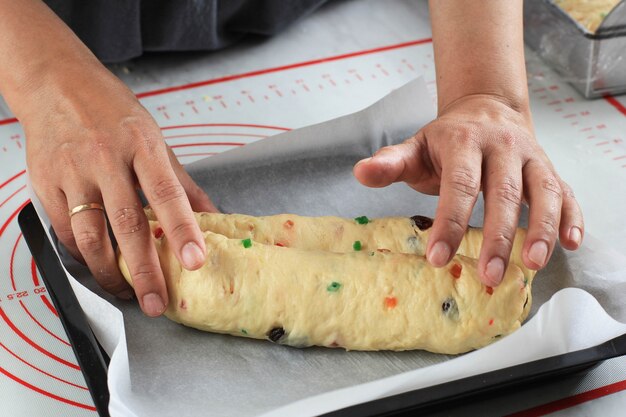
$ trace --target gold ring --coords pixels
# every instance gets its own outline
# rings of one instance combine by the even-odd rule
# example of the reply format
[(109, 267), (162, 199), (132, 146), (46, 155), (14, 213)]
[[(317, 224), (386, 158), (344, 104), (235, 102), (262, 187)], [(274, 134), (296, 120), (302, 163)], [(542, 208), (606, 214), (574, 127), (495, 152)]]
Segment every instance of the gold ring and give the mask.
[(98, 203), (85, 203), (87, 204), (82, 204), (75, 207), (70, 210), (68, 214), (71, 217), (76, 214), (83, 211), (90, 210), (100, 210), (105, 211), (104, 206)]

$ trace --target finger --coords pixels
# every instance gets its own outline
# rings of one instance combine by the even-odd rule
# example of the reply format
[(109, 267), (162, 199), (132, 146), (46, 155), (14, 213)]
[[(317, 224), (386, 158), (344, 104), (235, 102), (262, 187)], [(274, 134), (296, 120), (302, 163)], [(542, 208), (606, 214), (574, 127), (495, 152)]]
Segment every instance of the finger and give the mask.
[(142, 309), (146, 315), (153, 317), (159, 316), (165, 311), (168, 301), (168, 296), (165, 281), (147, 219), (142, 208), (141, 202), (133, 186), (132, 178), (128, 175), (117, 175), (101, 185), (102, 195), (112, 229), (131, 276), (135, 293)]
[(38, 189), (34, 190), (50, 220), (52, 226), (57, 237), (74, 259), (84, 264), (85, 261), (76, 244), (68, 213), (69, 209), (65, 195), (59, 188), (49, 189), (44, 193), (41, 193)]
[(208, 196), (195, 182), (180, 163), (169, 146), (167, 146), (168, 156), (173, 170), (184, 189), (193, 210), (197, 212), (217, 212), (219, 211), (213, 204)]
[(575, 250), (581, 245), (584, 234), (584, 222), (581, 208), (576, 200), (573, 192), (567, 183), (561, 180), (560, 181), (562, 192), (562, 198), (563, 202), (561, 211), (560, 232), (560, 241), (562, 246), (569, 250)]
[[(92, 209), (79, 212), (72, 215), (66, 214), (70, 220), (76, 244), (92, 274), (98, 283), (105, 291), (124, 299), (131, 299), (133, 294), (132, 289), (122, 276), (117, 265), (116, 256), (108, 233), (104, 211), (96, 209)], [(77, 187), (66, 191), (68, 198), (68, 207), (73, 208), (83, 204), (92, 203), (102, 204), (100, 193), (95, 187), (83, 187), (80, 191)]]
[(172, 169), (164, 147), (153, 149), (150, 155), (141, 150), (134, 157), (134, 167), (141, 187), (150, 205), (159, 220), (175, 254), (185, 269), (195, 270), (203, 266), (206, 256), (206, 250), (203, 236), (193, 214), (190, 204), (183, 187)]
[(455, 253), (466, 231), (469, 219), (480, 189), (482, 153), (477, 150), (469, 148), (457, 149), (452, 148), (450, 153), (442, 157), (442, 166), (440, 195), (435, 218), (428, 241), (427, 252), (427, 259), (433, 266), (440, 267), (446, 265)]
[(492, 287), (500, 284), (509, 261), (517, 228), (521, 206), (522, 196), (522, 170), (521, 161), (502, 155), (495, 155), (487, 159), (483, 173), (483, 192), (485, 199), (485, 211), (483, 239), (478, 265), (481, 280), (484, 284)]
[(353, 167), (353, 172), (358, 181), (367, 186), (372, 187), (384, 187), (395, 182), (405, 181), (410, 184), (417, 183), (430, 176), (432, 169), (423, 135), (420, 131), (418, 134), (402, 143), (397, 145), (383, 147), (376, 152), (372, 157), (361, 160)]
[(529, 206), (529, 226), (523, 249), (523, 261), (528, 268), (537, 270), (544, 267), (554, 248), (559, 228), (559, 222), (561, 217), (562, 197), (562, 191), (558, 180), (550, 169), (540, 162), (530, 161), (523, 167), (524, 188)]

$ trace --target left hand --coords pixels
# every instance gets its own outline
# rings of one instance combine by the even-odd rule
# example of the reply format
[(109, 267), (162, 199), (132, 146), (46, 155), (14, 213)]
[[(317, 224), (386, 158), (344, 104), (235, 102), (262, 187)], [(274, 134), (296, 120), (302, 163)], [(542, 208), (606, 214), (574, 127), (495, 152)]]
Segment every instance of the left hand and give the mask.
[(366, 186), (383, 187), (395, 182), (403, 181), (417, 191), (440, 196), (435, 218), (427, 247), (427, 259), (433, 265), (439, 267), (446, 265), (455, 254), (466, 230), (471, 213), (482, 188), (485, 199), (484, 236), (478, 266), (481, 280), (487, 285), (495, 286), (500, 283), (509, 260), (520, 212), (520, 204), (524, 201), (529, 205), (529, 228), (523, 248), (522, 258), (527, 268), (540, 269), (545, 266), (553, 251), (558, 234), (563, 248), (574, 250), (580, 246), (584, 232), (582, 213), (569, 186), (560, 178), (544, 151), (535, 139), (528, 111), (518, 112), (499, 97), (485, 95), (470, 95), (457, 100), (441, 110), (439, 116), (402, 144), (381, 148), (373, 157), (358, 162), (354, 168), (355, 177)]

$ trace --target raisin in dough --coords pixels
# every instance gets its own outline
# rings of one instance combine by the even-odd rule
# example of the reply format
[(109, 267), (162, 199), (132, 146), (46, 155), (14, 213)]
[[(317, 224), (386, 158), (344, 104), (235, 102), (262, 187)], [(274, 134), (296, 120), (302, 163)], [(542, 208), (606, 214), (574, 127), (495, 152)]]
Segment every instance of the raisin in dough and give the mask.
[[(432, 223), (432, 219), (422, 216), (369, 219), (365, 217), (354, 219), (327, 216), (323, 217), (309, 217), (287, 214), (257, 217), (241, 214), (195, 213), (197, 221), (202, 231), (210, 231), (231, 238), (242, 239), (249, 238), (259, 243), (279, 245), (309, 250), (321, 250), (335, 252), (352, 252), (356, 240), (364, 251), (386, 250), (393, 252), (425, 255), (427, 241)], [(456, 254), (478, 259), (483, 239), (482, 228), (468, 228)], [(527, 268), (520, 257), (526, 233), (525, 229), (518, 228), (515, 237), (510, 260), (521, 269), (527, 279), (532, 279), (536, 272)], [(156, 220), (154, 213), (148, 208), (145, 213), (152, 222)]]
[[(525, 279), (521, 270), (513, 264), (508, 267), (501, 285), (496, 288), (486, 287), (477, 280), (476, 260), (457, 255), (446, 268), (433, 268), (422, 256), (411, 254), (359, 251), (343, 253), (282, 247), (226, 237), (208, 231), (204, 233), (208, 256), (205, 266), (196, 271), (188, 271), (182, 268), (169, 246), (168, 239), (159, 232), (154, 240), (171, 298), (165, 315), (172, 320), (201, 330), (274, 341), (278, 343), (299, 347), (315, 345), (356, 350), (398, 350), (421, 349), (439, 353), (456, 354), (485, 346), (495, 339), (517, 329), (525, 317), (530, 301), (530, 281)], [(120, 269), (128, 281), (132, 284), (124, 259), (119, 257)]]

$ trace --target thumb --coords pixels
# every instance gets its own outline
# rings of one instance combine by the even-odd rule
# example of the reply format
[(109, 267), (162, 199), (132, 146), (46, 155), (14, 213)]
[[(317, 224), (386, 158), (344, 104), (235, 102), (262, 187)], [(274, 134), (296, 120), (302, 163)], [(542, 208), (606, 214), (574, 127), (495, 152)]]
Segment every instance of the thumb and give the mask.
[(429, 177), (430, 170), (426, 168), (431, 165), (428, 158), (428, 154), (422, 133), (418, 132), (415, 136), (398, 145), (387, 146), (380, 149), (371, 157), (362, 160), (356, 163), (353, 169), (353, 172), (357, 180), (364, 185), (375, 188), (384, 187), (392, 183), (404, 181), (410, 184), (414, 184), (420, 182), (424, 177)]

